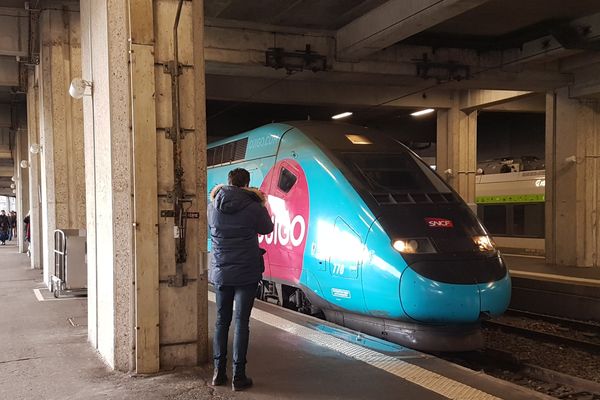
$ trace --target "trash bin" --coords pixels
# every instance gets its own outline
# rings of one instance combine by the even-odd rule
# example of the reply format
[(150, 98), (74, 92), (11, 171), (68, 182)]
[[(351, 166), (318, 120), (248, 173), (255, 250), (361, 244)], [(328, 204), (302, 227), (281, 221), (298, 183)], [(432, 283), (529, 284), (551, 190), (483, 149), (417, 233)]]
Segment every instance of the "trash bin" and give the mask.
[(86, 231), (75, 229), (54, 230), (55, 247), (54, 251), (55, 259), (55, 270), (52, 279), (52, 290), (56, 298), (67, 292), (77, 292), (80, 294), (87, 292), (87, 274), (86, 251)]

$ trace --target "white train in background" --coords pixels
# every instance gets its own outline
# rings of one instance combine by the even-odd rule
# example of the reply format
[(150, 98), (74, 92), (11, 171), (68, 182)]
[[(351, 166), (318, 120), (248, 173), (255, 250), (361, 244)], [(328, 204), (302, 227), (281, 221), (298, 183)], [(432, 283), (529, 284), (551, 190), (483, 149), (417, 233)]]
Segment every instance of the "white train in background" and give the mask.
[(476, 179), (476, 192), (477, 214), (493, 237), (498, 247), (508, 254), (518, 254), (536, 256), (544, 256), (545, 252), (544, 232), (545, 228), (545, 170), (529, 170), (528, 171), (499, 173), (478, 175)]

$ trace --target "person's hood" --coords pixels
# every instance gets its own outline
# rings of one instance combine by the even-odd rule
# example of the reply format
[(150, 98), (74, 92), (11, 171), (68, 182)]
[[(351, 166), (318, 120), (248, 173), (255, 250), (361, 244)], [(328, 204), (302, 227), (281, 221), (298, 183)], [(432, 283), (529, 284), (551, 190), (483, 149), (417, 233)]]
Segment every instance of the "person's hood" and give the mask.
[(258, 202), (264, 204), (265, 200), (264, 194), (260, 190), (253, 188), (240, 188), (235, 186), (225, 185), (218, 185), (211, 191), (210, 196), (212, 202), (215, 208), (221, 212), (228, 214), (235, 213), (245, 208), (250, 204)]

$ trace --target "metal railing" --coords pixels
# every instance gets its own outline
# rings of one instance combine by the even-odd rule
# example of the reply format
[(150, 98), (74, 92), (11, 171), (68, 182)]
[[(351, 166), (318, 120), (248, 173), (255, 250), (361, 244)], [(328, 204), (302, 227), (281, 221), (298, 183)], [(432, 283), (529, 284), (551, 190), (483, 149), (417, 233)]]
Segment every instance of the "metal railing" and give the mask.
[(57, 298), (63, 293), (66, 288), (66, 263), (67, 241), (65, 233), (61, 230), (54, 230), (54, 274), (52, 277), (52, 291)]

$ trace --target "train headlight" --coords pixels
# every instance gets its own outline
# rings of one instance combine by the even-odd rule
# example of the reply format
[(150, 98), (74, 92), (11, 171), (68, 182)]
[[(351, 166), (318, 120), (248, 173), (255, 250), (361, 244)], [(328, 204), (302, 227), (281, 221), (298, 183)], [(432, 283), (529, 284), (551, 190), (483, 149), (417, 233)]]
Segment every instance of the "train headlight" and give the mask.
[(398, 239), (393, 241), (392, 245), (394, 249), (403, 254), (431, 253), (436, 253), (435, 249), (431, 243), (428, 238), (415, 238), (413, 239)]
[(475, 236), (474, 235), (473, 240), (479, 251), (484, 252), (489, 252), (494, 251), (495, 247), (493, 242), (490, 237), (486, 235), (481, 235), (483, 236)]

